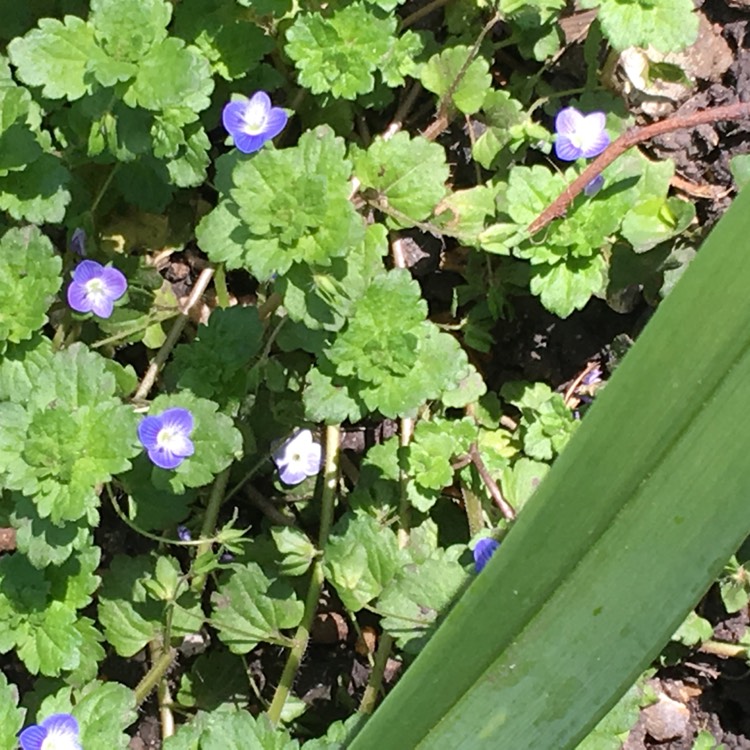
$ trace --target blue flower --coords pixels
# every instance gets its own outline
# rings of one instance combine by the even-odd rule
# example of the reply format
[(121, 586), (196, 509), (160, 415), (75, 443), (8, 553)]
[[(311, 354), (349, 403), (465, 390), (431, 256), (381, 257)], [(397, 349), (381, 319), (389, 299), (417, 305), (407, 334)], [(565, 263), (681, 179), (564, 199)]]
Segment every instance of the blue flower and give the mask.
[(499, 548), (500, 544), (497, 540), (490, 538), (481, 538), (476, 543), (474, 547), (473, 552), (476, 574), (480, 573), (489, 561), (495, 551)]
[(322, 452), (321, 445), (313, 441), (311, 430), (304, 429), (285, 442), (273, 452), (272, 457), (278, 469), (281, 480), (288, 485), (298, 484), (308, 477), (315, 476), (320, 470), (322, 463)]
[(18, 737), (23, 750), (82, 750), (79, 738), (79, 728), (76, 720), (71, 714), (61, 713), (49, 716), (38, 725), (33, 725), (23, 730)]
[(138, 426), (138, 437), (146, 450), (149, 458), (157, 467), (170, 470), (179, 466), (183, 460), (194, 454), (194, 446), (189, 436), (193, 428), (193, 416), (189, 410), (179, 407), (174, 407), (166, 410), (157, 416), (146, 416)]
[(67, 297), (68, 303), (73, 310), (82, 313), (92, 312), (102, 318), (109, 318), (113, 312), (114, 302), (124, 295), (127, 289), (127, 280), (121, 271), (109, 266), (103, 266), (94, 260), (84, 260), (73, 270), (72, 281), (67, 290)]
[(82, 228), (78, 227), (73, 232), (70, 241), (70, 247), (72, 251), (82, 258), (86, 258), (86, 231)]
[(587, 197), (591, 197), (600, 191), (603, 186), (605, 181), (603, 175), (600, 174), (595, 177), (586, 185), (584, 189), (584, 193)]
[(555, 143), (555, 152), (558, 158), (565, 161), (574, 161), (581, 157), (590, 158), (598, 155), (607, 148), (610, 142), (609, 137), (605, 129), (606, 121), (604, 112), (595, 112), (585, 115), (573, 107), (568, 107), (558, 113), (555, 120), (555, 129), (557, 136)]
[(260, 149), (266, 141), (271, 140), (283, 130), (287, 122), (288, 117), (285, 111), (278, 107), (272, 107), (270, 98), (265, 92), (259, 91), (249, 99), (244, 97), (240, 100), (231, 101), (225, 105), (222, 115), (222, 121), (225, 128), (232, 137), (238, 150), (244, 153), (252, 153)]

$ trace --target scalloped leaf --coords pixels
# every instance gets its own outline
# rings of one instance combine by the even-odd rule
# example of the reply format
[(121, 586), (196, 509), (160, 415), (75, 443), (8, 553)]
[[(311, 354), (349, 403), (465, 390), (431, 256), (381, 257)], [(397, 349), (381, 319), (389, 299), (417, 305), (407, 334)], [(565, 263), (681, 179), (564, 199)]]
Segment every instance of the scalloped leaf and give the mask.
[(15, 343), (28, 338), (47, 321), (46, 312), (61, 285), (62, 262), (55, 252), (51, 242), (36, 226), (9, 229), (0, 240), (0, 341), (10, 341)]
[(232, 571), (211, 596), (212, 606), (211, 623), (216, 627), (220, 639), (232, 652), (238, 654), (247, 653), (260, 643), (264, 642), (290, 646), (289, 638), (281, 631), (297, 627), (302, 619), (304, 607), (289, 584), (282, 580), (269, 578), (257, 564), (249, 563), (245, 565), (232, 565)]

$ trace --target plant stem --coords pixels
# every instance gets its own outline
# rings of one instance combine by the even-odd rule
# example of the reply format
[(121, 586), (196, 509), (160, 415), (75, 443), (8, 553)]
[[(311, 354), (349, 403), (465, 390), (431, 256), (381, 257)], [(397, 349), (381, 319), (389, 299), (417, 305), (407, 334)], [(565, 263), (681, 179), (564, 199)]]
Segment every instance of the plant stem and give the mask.
[[(294, 644), (290, 652), (267, 715), (272, 723), (278, 724), (285, 704), (295, 678), (308, 643), (310, 631), (317, 608), (324, 581), (323, 560), (317, 559), (313, 564), (303, 617), (293, 639)], [(321, 517), (318, 546), (320, 550), (324, 550), (332, 522), (335, 497), (338, 480), (338, 473), (340, 438), (340, 427), (328, 425), (326, 429), (324, 480), (321, 502)]]
[(475, 443), (470, 448), (469, 452), (472, 462), (480, 475), (492, 498), (506, 519), (510, 521), (515, 520), (516, 514), (511, 505), (505, 499), (499, 487), (487, 469)]
[[(196, 552), (196, 558), (211, 551), (213, 541), (210, 537), (214, 535), (219, 512), (225, 493), (231, 468), (227, 468), (218, 475), (215, 479), (204, 515), (200, 534), (201, 540)], [(202, 590), (206, 578), (205, 574), (194, 576), (191, 587), (194, 591)]]
[(230, 306), (229, 294), (226, 279), (226, 271), (223, 263), (216, 264), (215, 271), (214, 282), (217, 300), (220, 307), (225, 309)]
[(750, 118), (750, 102), (737, 102), (730, 105), (710, 108), (687, 115), (676, 115), (650, 125), (630, 129), (616, 140), (601, 154), (545, 209), (527, 226), (528, 235), (533, 236), (555, 219), (562, 217), (576, 196), (598, 175), (628, 149), (650, 139), (673, 131), (721, 121), (746, 119)]
[(391, 635), (387, 633), (382, 633), (375, 656), (375, 662), (360, 704), (358, 708), (358, 712), (364, 714), (371, 714), (374, 710), (377, 699), (382, 683), (385, 669), (393, 644), (393, 639)]
[(171, 666), (176, 656), (176, 649), (169, 648), (161, 652), (155, 659), (149, 671), (142, 679), (135, 688), (134, 693), (136, 706), (141, 705), (155, 688)]
[(399, 32), (404, 30), (418, 21), (422, 18), (450, 2), (452, 0), (432, 0), (424, 6), (413, 12), (402, 21), (400, 25)]
[(214, 269), (206, 268), (201, 273), (193, 289), (184, 309), (175, 321), (164, 343), (153, 359), (132, 400), (138, 401), (145, 399), (153, 386), (161, 368), (167, 360), (183, 331), (188, 319), (188, 313), (203, 295), (214, 273)]

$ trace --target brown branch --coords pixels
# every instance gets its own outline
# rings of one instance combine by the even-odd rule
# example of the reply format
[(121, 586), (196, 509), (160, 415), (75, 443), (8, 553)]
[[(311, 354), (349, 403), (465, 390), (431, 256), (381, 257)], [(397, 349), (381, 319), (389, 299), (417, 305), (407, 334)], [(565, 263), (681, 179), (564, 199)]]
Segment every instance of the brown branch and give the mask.
[(493, 500), (498, 507), (505, 518), (510, 521), (514, 520), (516, 516), (515, 510), (511, 506), (504, 497), (498, 485), (490, 474), (480, 455), (476, 444), (472, 444), (469, 450), (469, 454), (473, 463), (489, 492)]
[(730, 105), (709, 108), (689, 115), (674, 116), (647, 126), (632, 128), (617, 139), (582, 172), (571, 184), (567, 186), (557, 198), (528, 225), (527, 230), (532, 236), (545, 227), (556, 218), (562, 217), (576, 196), (598, 175), (618, 157), (631, 147), (654, 137), (680, 129), (691, 128), (720, 121), (750, 118), (750, 103), (737, 102)]

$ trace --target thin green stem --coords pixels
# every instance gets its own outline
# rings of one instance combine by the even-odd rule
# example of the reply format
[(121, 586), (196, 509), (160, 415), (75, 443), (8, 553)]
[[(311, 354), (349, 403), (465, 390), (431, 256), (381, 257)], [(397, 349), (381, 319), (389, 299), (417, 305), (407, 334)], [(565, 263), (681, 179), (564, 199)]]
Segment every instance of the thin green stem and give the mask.
[(225, 496), (224, 501), (228, 501), (246, 484), (268, 459), (270, 454), (265, 454), (262, 458), (255, 463), (252, 467), (232, 488)]
[[(230, 468), (227, 468), (218, 475), (214, 481), (209, 499), (204, 515), (200, 535), (202, 541), (198, 546), (196, 555), (198, 557), (211, 551), (213, 542), (207, 539), (214, 534), (221, 505), (224, 499), (229, 477)], [(202, 590), (206, 578), (205, 574), (195, 576), (190, 587), (195, 591)]]
[(375, 662), (369, 678), (368, 683), (358, 709), (358, 713), (371, 714), (374, 710), (377, 699), (383, 679), (385, 668), (393, 646), (393, 639), (391, 635), (387, 633), (382, 633), (375, 656)]
[(218, 263), (215, 268), (214, 282), (214, 286), (216, 293), (218, 305), (222, 308), (228, 308), (230, 305), (229, 295), (226, 278), (226, 271), (223, 263)]
[(93, 220), (93, 216), (98, 206), (111, 183), (121, 164), (121, 162), (116, 162), (112, 169), (110, 171), (107, 177), (100, 187), (92, 203), (90, 210)]
[[(303, 617), (293, 639), (294, 644), (290, 652), (267, 715), (272, 723), (277, 724), (280, 720), (283, 709), (291, 689), (309, 640), (310, 629), (315, 616), (324, 581), (323, 560), (318, 558), (313, 564)], [(338, 482), (340, 436), (340, 425), (326, 426), (325, 462), (324, 467), (323, 488), (321, 500), (321, 516), (318, 547), (321, 551), (325, 548), (332, 523), (335, 499)]]
[(136, 706), (140, 706), (157, 686), (168, 670), (171, 666), (176, 656), (176, 650), (171, 648), (162, 652), (154, 661), (149, 671), (137, 685), (134, 692)]

